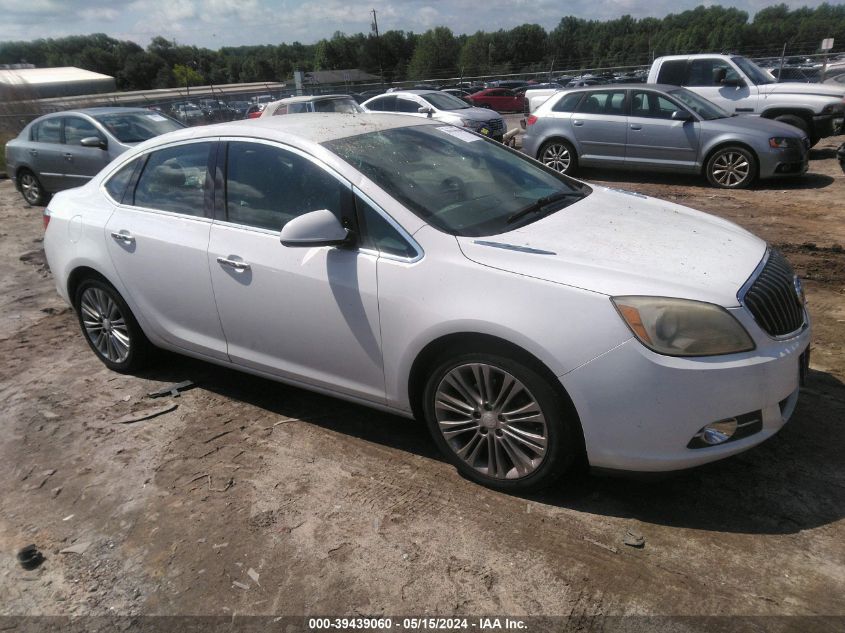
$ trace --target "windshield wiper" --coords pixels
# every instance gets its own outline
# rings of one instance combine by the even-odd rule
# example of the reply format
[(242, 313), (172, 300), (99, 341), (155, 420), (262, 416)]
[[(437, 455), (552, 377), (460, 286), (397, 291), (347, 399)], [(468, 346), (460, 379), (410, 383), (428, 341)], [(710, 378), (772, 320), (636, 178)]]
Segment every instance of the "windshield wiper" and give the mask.
[(541, 210), (545, 207), (554, 202), (568, 198), (584, 198), (586, 194), (574, 191), (572, 192), (560, 192), (539, 198), (534, 202), (516, 211), (507, 218), (506, 223), (510, 224), (523, 217), (531, 213), (537, 212)]

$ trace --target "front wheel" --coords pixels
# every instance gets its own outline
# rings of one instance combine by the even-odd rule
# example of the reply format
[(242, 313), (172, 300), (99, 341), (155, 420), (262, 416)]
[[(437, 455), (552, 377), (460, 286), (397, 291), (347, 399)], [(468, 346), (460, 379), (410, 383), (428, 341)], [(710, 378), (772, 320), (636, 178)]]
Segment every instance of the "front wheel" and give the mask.
[(96, 355), (108, 368), (121, 373), (136, 371), (144, 366), (150, 357), (152, 347), (131, 312), (128, 306), (114, 287), (107, 283), (98, 279), (89, 279), (82, 282), (76, 291), (74, 304), (80, 325), (87, 342)]
[(572, 174), (577, 168), (577, 159), (575, 151), (572, 145), (568, 142), (564, 140), (554, 140), (544, 143), (540, 149), (538, 158), (546, 166), (565, 174)]
[(435, 442), (450, 462), (466, 477), (491, 488), (514, 492), (526, 492), (548, 486), (561, 476), (572, 463), (577, 443), (576, 424), (569, 416), (559, 393), (535, 370), (511, 358), (486, 353), (466, 353), (441, 362), (431, 374), (425, 389), (423, 406), (427, 423)]
[(744, 148), (737, 146), (728, 146), (715, 151), (706, 163), (705, 174), (710, 184), (716, 187), (730, 189), (740, 189), (747, 188), (755, 180), (757, 172), (757, 163), (753, 154)]

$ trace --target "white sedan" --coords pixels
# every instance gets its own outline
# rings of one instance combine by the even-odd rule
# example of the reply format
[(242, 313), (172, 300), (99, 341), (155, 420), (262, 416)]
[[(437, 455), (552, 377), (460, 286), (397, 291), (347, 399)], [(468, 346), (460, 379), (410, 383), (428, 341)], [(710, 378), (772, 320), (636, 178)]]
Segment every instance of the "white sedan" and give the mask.
[(794, 412), (811, 333), (799, 283), (784, 256), (733, 223), (667, 202), (578, 182), (473, 132), (431, 121), (394, 115), (307, 114), (186, 129), (155, 138), (123, 154), (85, 186), (58, 194), (48, 206), (45, 249), (61, 295), (74, 307), (89, 347), (111, 370), (133, 372), (159, 347), (427, 422), (436, 443), (458, 470), (479, 483), (505, 490), (527, 490), (552, 483), (577, 460), (605, 470), (668, 471), (702, 464), (746, 450), (776, 433)]

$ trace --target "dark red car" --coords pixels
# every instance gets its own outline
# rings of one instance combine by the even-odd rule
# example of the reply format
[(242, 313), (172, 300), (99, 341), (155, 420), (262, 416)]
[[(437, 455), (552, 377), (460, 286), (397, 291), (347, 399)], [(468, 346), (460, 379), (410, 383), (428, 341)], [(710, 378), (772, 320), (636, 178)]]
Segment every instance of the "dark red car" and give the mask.
[(490, 108), (499, 112), (509, 111), (522, 112), (524, 108), (525, 101), (524, 96), (516, 94), (513, 90), (501, 88), (488, 88), (475, 93), (467, 97), (473, 105)]

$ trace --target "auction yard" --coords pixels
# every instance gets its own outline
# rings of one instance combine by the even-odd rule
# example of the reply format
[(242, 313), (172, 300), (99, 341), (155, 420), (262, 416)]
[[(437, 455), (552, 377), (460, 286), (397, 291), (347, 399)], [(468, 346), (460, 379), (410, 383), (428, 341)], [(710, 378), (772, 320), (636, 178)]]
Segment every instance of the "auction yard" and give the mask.
[[(833, 153), (844, 137), (824, 139), (811, 153), (810, 173), (802, 179), (765, 181), (744, 192), (712, 189), (703, 179), (592, 171), (578, 175), (591, 182), (663, 198), (733, 220), (783, 250), (804, 280), (814, 329), (811, 370), (793, 419), (776, 437), (751, 451), (701, 469), (653, 481), (579, 475), (563, 481), (557, 489), (527, 498), (496, 493), (463, 479), (438, 454), (424, 425), (171, 354), (141, 376), (109, 372), (87, 347), (72, 311), (59, 300), (43, 254), (41, 209), (28, 207), (8, 179), (0, 181), (0, 359), (0, 406), (3, 436), (0, 454), (0, 615), (346, 615), (351, 616), (560, 615), (584, 630), (594, 630), (592, 616), (640, 615), (845, 616), (845, 178)], [(36, 571), (23, 571), (13, 553), (32, 542), (47, 558)], [(189, 379), (197, 384), (177, 397), (148, 398), (147, 393)], [(132, 414), (176, 405), (158, 417), (125, 424)], [(800, 630), (834, 630), (832, 622), (806, 620)], [(641, 550), (622, 543), (629, 531), (646, 539)], [(790, 622), (771, 620), (770, 631)]]

